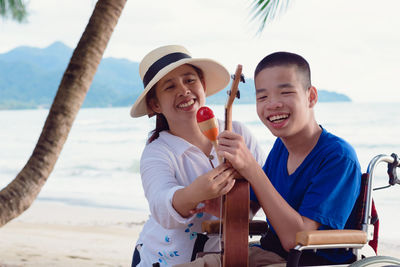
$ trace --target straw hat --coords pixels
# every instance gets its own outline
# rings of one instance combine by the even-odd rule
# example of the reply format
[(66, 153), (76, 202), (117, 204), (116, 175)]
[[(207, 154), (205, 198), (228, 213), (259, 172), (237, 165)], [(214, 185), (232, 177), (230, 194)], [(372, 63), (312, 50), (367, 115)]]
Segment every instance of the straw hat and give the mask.
[(147, 54), (142, 60), (139, 66), (139, 73), (144, 85), (144, 90), (132, 107), (130, 113), (131, 117), (139, 117), (145, 115), (151, 116), (154, 112), (146, 106), (146, 95), (153, 86), (168, 73), (174, 69), (184, 64), (190, 64), (199, 68), (203, 71), (206, 87), (206, 97), (214, 94), (223, 89), (228, 85), (230, 78), (228, 71), (220, 64), (214, 60), (203, 58), (192, 58), (189, 52), (184, 47), (177, 45), (168, 45), (156, 49)]

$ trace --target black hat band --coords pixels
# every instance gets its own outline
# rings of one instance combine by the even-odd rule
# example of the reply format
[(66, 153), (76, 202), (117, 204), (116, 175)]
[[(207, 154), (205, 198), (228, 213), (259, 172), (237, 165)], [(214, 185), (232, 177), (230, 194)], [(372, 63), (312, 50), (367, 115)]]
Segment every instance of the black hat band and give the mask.
[(174, 53), (172, 53), (165, 56), (159, 59), (150, 66), (143, 78), (144, 89), (148, 84), (160, 70), (172, 63), (185, 58), (190, 58), (192, 57), (184, 53), (178, 52)]

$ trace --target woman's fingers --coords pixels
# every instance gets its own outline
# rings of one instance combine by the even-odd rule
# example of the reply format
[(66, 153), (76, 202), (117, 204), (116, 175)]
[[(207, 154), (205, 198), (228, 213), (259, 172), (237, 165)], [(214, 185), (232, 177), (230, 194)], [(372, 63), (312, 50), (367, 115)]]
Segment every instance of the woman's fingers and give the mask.
[(221, 193), (222, 195), (226, 194), (232, 189), (234, 185), (236, 180), (233, 178), (229, 180), (228, 181), (224, 187), (222, 188)]
[(193, 215), (199, 213), (203, 212), (205, 211), (205, 207), (200, 207), (202, 208), (196, 208), (189, 211), (189, 214)]
[(238, 176), (236, 170), (232, 168), (230, 168), (222, 173), (218, 176), (217, 176), (215, 180), (214, 180), (217, 185), (217, 190), (219, 195), (222, 195), (228, 193), (233, 187), (235, 183), (235, 178)]
[(228, 164), (224, 163), (217, 166), (217, 167), (212, 169), (209, 173), (213, 179), (217, 176), (223, 172), (227, 170), (232, 167)]
[(223, 184), (228, 178), (229, 180), (229, 176), (231, 176), (235, 171), (236, 170), (231, 167), (230, 167), (216, 175), (213, 180), (217, 184)]
[[(198, 198), (203, 200), (215, 198), (227, 193), (231, 190), (234, 184), (234, 180), (237, 175), (236, 169), (232, 168), (230, 164), (224, 163), (213, 169), (204, 175), (198, 178), (195, 183), (197, 188), (195, 191), (202, 195)], [(196, 209), (191, 212), (191, 214), (197, 213), (203, 210)]]

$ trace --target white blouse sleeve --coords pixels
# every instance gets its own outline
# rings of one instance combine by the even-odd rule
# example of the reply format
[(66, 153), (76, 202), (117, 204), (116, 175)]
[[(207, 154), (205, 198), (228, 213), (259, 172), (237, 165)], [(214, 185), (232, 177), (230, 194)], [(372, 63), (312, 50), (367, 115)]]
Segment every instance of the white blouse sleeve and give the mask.
[(140, 166), (140, 170), (145, 196), (148, 201), (151, 214), (156, 221), (162, 226), (167, 229), (175, 228), (181, 226), (190, 222), (195, 217), (184, 218), (176, 211), (172, 205), (172, 199), (175, 192), (179, 189), (183, 188), (184, 186), (178, 184), (175, 173), (176, 168), (173, 159), (173, 154), (166, 148), (158, 144), (151, 144), (146, 146), (141, 158)]

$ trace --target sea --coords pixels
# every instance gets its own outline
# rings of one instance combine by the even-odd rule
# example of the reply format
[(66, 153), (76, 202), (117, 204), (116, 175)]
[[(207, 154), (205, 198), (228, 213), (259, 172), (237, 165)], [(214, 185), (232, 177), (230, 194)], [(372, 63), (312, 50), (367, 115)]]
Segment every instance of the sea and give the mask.
[[(139, 170), (140, 158), (149, 133), (155, 127), (155, 119), (146, 117), (133, 119), (129, 115), (129, 107), (120, 107), (116, 108), (85, 108), (80, 110), (54, 169), (39, 195), (37, 201), (61, 202), (72, 205), (100, 207), (131, 210), (148, 213), (148, 206), (142, 188)], [(318, 103), (315, 108), (316, 121), (329, 131), (347, 140), (355, 148), (364, 173), (371, 159), (376, 155), (396, 153), (400, 155), (400, 128), (399, 103), (371, 103), (335, 102), (333, 103)], [(33, 110), (0, 110), (0, 187), (4, 187), (13, 180), (29, 159), (38, 139), (48, 113), (48, 109), (37, 109)], [(400, 231), (398, 226), (400, 201), (400, 186), (394, 186), (384, 190), (374, 191), (373, 195), (381, 218), (381, 232), (390, 243), (400, 245)], [(258, 139), (267, 153), (271, 148), (275, 139), (260, 121), (256, 113), (255, 105), (235, 104), (233, 108), (233, 119), (244, 123)], [(375, 187), (388, 185), (387, 168), (386, 164), (379, 164), (373, 182)], [(210, 105), (217, 118), (224, 119), (224, 105)]]

